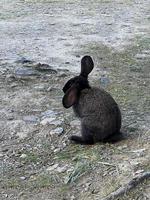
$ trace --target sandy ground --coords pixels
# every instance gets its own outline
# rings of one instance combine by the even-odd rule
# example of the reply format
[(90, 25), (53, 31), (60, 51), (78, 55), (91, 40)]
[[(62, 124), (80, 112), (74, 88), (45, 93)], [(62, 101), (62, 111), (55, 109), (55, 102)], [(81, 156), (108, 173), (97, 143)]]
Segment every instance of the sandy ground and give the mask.
[[(135, 176), (150, 171), (150, 115), (149, 111), (150, 105), (150, 79), (149, 75), (150, 67), (150, 2), (146, 0), (141, 1), (103, 0), (89, 1), (55, 0), (1, 0), (0, 5), (0, 129), (0, 199), (32, 199), (47, 200), (51, 199), (74, 200), (102, 199), (125, 184)], [(69, 143), (68, 136), (80, 132), (80, 126), (71, 109), (66, 110), (62, 107), (61, 100), (63, 95), (62, 87), (69, 78), (79, 73), (81, 57), (86, 54), (92, 55), (95, 63), (95, 68), (90, 77), (90, 81), (92, 85), (100, 86), (109, 91), (119, 104), (122, 112), (123, 120), (122, 131), (126, 134), (126, 139), (115, 144), (98, 144), (91, 146), (74, 145)], [(146, 180), (125, 195), (118, 198), (124, 200), (145, 200), (150, 199), (150, 181)]]

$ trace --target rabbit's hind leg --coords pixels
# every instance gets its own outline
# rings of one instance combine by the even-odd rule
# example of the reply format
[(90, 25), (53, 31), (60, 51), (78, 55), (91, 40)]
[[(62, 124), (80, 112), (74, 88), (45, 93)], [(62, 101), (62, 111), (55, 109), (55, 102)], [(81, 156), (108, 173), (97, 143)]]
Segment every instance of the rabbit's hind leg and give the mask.
[(102, 141), (105, 143), (115, 143), (125, 139), (125, 137), (123, 133), (121, 132), (117, 132), (109, 136)]
[(94, 139), (89, 129), (88, 129), (84, 126), (82, 126), (82, 133), (81, 131), (82, 135), (83, 136), (78, 136), (74, 135), (69, 138), (70, 140), (78, 144), (86, 144), (84, 145), (88, 144), (86, 145), (93, 144), (94, 144)]

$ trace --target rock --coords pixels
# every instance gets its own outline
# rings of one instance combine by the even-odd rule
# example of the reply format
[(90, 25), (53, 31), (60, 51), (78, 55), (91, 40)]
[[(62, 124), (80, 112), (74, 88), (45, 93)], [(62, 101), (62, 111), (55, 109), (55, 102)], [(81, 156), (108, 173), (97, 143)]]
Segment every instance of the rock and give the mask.
[(8, 74), (7, 76), (6, 74), (6, 80), (7, 82), (11, 82), (16, 81), (16, 77), (12, 74)]
[(124, 146), (118, 146), (117, 149), (119, 150), (123, 150), (127, 148), (127, 145), (122, 145)]
[(52, 74), (56, 74), (57, 72), (57, 70), (55, 70), (52, 68), (53, 67), (47, 64), (43, 64), (39, 63), (33, 66), (36, 70), (37, 70), (41, 72), (48, 72)]
[(75, 196), (73, 194), (70, 198), (70, 200), (75, 200)]
[(146, 54), (136, 54), (135, 58), (139, 60), (146, 59), (144, 58), (149, 58), (150, 56), (149, 56)]
[(145, 152), (146, 149), (144, 148), (142, 149), (140, 149), (132, 151), (132, 152), (137, 154), (137, 156), (143, 156)]
[(22, 77), (31, 76), (35, 76), (39, 75), (35, 70), (26, 68), (20, 68), (16, 70), (15, 73), (16, 76), (24, 76)]
[(35, 86), (34, 89), (38, 91), (45, 91), (46, 89), (44, 85), (38, 85), (40, 86)]
[(58, 164), (55, 164), (47, 168), (47, 171), (52, 171), (58, 167)]
[(40, 123), (42, 125), (53, 124), (51, 122), (55, 120), (55, 118), (51, 117), (53, 118), (47, 118), (43, 119)]
[(62, 166), (64, 167), (58, 167), (57, 166), (56, 171), (60, 173), (64, 173), (67, 169), (67, 166)]
[(67, 170), (67, 166), (65, 166), (59, 167), (59, 164), (55, 164), (47, 168), (47, 171), (55, 171), (59, 173), (63, 173)]
[(57, 148), (52, 151), (55, 153), (57, 153), (61, 151), (61, 149), (59, 148)]
[(65, 61), (65, 64), (69, 64), (71, 63), (67, 61), (66, 63)]
[(109, 78), (104, 76), (103, 75), (100, 79), (100, 84), (103, 86), (107, 86), (110, 82)]
[(28, 156), (26, 154), (21, 154), (20, 158), (24, 159)]
[(55, 134), (60, 135), (58, 136), (62, 135), (63, 131), (64, 131), (62, 127), (59, 127), (50, 131), (50, 135), (54, 135)]
[(30, 116), (24, 116), (23, 119), (25, 122), (30, 123), (35, 123), (39, 122), (39, 118), (33, 115), (28, 115)]
[(7, 116), (7, 120), (13, 120), (14, 118), (14, 116), (10, 114), (10, 115)]
[(27, 137), (27, 133), (23, 132), (17, 132), (16, 135), (17, 136), (21, 139), (23, 139)]
[(135, 171), (134, 175), (139, 175), (139, 174), (144, 172), (144, 170), (138, 170), (136, 171)]
[(61, 78), (67, 77), (67, 74), (62, 72), (57, 76), (59, 77), (63, 77)]
[(46, 118), (47, 117), (55, 117), (57, 113), (58, 112), (56, 112), (52, 110), (48, 110), (46, 111), (41, 113), (42, 117), (42, 119)]
[(55, 120), (49, 123), (52, 125), (53, 125), (57, 126), (62, 125), (62, 120)]
[(21, 58), (15, 62), (17, 63), (26, 64), (26, 63), (30, 63), (30, 64), (34, 62), (30, 60), (25, 58), (26, 57), (23, 57)]
[(58, 91), (58, 88), (56, 87), (49, 86), (51, 87), (48, 87), (46, 91), (48, 92), (53, 91)]
[(12, 83), (10, 87), (13, 88), (18, 86), (18, 84), (16, 83)]
[(23, 176), (19, 178), (22, 180), (26, 180), (26, 177)]
[(0, 158), (4, 156), (1, 152), (0, 154)]
[(7, 198), (9, 197), (8, 194), (3, 194), (4, 197)]

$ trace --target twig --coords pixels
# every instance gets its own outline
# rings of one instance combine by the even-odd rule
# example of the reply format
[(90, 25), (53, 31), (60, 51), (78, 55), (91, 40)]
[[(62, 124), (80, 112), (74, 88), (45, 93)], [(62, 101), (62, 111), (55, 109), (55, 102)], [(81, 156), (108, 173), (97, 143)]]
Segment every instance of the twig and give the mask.
[(105, 162), (97, 162), (97, 163), (110, 166), (116, 167), (116, 165)]
[(104, 200), (114, 200), (114, 199), (119, 197), (125, 194), (131, 190), (131, 189), (135, 188), (135, 187), (146, 179), (149, 179), (150, 177), (150, 172), (145, 172), (135, 177), (131, 180), (125, 185), (121, 187), (115, 191), (113, 192), (105, 198), (101, 199)]

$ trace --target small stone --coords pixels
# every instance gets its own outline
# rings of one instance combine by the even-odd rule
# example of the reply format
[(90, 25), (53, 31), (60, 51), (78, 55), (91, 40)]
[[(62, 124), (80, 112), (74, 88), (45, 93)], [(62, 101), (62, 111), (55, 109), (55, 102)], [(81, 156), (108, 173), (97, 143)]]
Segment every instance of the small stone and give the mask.
[(118, 150), (122, 150), (127, 148), (127, 145), (122, 145), (124, 146), (118, 146), (117, 148)]
[(8, 198), (8, 194), (4, 194), (4, 197), (7, 198)]
[(18, 86), (18, 84), (16, 83), (12, 83), (10, 87), (13, 88)]
[(18, 69), (15, 71), (15, 75), (20, 76), (26, 77), (27, 76), (34, 76), (39, 74), (35, 71), (36, 70), (25, 68), (20, 68), (22, 69)]
[(44, 64), (38, 63), (33, 66), (36, 70), (37, 70), (41, 72), (48, 72), (52, 74), (56, 74), (57, 72), (57, 70), (55, 70), (52, 68), (53, 67), (47, 64)]
[(23, 154), (19, 157), (24, 159), (28, 156), (26, 154)]
[(53, 120), (55, 121), (51, 121), (50, 124), (57, 126), (62, 124), (62, 121), (60, 120)]
[(58, 167), (58, 164), (55, 164), (47, 168), (47, 171), (52, 171)]
[(73, 194), (70, 198), (70, 200), (75, 200), (75, 196)]
[(39, 120), (39, 118), (33, 115), (28, 115), (30, 116), (24, 116), (23, 119), (25, 122), (30, 123), (37, 123)]
[(147, 54), (138, 54), (134, 57), (137, 57), (135, 58), (141, 60), (149, 57)]
[(47, 118), (43, 119), (40, 123), (42, 125), (52, 124), (51, 123), (52, 121), (56, 119), (54, 118)]
[(57, 113), (55, 111), (51, 110), (47, 110), (47, 111), (41, 113), (42, 117), (42, 119), (47, 117), (51, 117), (54, 116), (52, 117), (56, 116)]
[(144, 172), (144, 170), (137, 170), (135, 173), (135, 175), (137, 175)]
[(7, 120), (13, 120), (14, 118), (14, 116), (13, 115), (9, 115), (8, 117), (7, 115)]
[(32, 63), (34, 62), (30, 60), (25, 58), (26, 57), (22, 57), (22, 58), (16, 61), (16, 63), (26, 64), (27, 63)]
[(77, 58), (80, 58), (80, 55), (76, 55)]
[(19, 178), (22, 180), (26, 180), (26, 177), (23, 176)]
[(56, 150), (55, 148), (53, 152), (56, 153), (60, 152), (62, 150), (60, 148), (56, 148)]
[(50, 131), (50, 135), (55, 135), (53, 134), (61, 135), (63, 132), (64, 131), (62, 127), (59, 127), (55, 129)]
[(27, 133), (23, 132), (17, 132), (16, 135), (17, 136), (21, 139), (23, 139), (27, 137)]
[(71, 63), (67, 61), (66, 63), (65, 61), (65, 64), (69, 64)]
[(47, 88), (47, 92), (49, 92), (53, 90), (53, 87), (51, 86)]
[(64, 173), (67, 169), (67, 166), (62, 166), (64, 167), (58, 167), (57, 166), (56, 171), (60, 173)]
[(137, 156), (143, 156), (145, 152), (146, 149), (144, 148), (142, 149), (140, 149), (132, 151), (132, 152), (137, 154)]
[(4, 155), (0, 153), (0, 157), (3, 157)]
[(62, 77), (62, 78), (67, 76), (67, 74), (62, 72), (62, 73), (59, 74), (58, 77)]
[(100, 79), (100, 84), (104, 86), (107, 86), (110, 82), (109, 78), (104, 76), (103, 75)]

